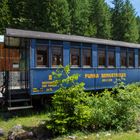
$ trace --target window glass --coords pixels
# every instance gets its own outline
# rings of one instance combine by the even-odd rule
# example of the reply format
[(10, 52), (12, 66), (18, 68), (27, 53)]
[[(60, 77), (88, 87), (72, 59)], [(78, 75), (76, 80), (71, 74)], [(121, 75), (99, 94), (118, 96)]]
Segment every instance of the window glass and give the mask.
[(134, 67), (134, 49), (129, 49), (128, 54), (129, 65), (127, 66), (131, 67)]
[(98, 47), (98, 66), (101, 67), (105, 67), (106, 65), (106, 47)]
[(71, 48), (71, 53), (70, 57), (71, 61), (71, 65), (74, 66), (79, 67), (80, 65), (80, 49), (78, 48)]
[(115, 67), (115, 48), (111, 47), (109, 47), (108, 50), (108, 66), (113, 67)]
[(37, 58), (36, 59), (37, 63), (37, 67), (48, 67), (48, 48), (41, 46), (43, 47), (37, 47)]
[(83, 66), (91, 66), (91, 49), (89, 48), (90, 49), (84, 48), (82, 52), (83, 52), (82, 59)]
[(127, 52), (126, 48), (121, 48), (120, 52), (121, 66), (122, 67), (127, 67)]
[(62, 58), (63, 52), (62, 47), (52, 47), (52, 66), (54, 66), (63, 65), (63, 61)]

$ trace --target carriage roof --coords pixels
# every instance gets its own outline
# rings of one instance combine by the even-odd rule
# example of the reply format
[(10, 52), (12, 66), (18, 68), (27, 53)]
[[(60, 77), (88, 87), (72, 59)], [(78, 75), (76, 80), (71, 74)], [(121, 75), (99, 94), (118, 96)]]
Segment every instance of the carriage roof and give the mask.
[(43, 39), (57, 40), (64, 41), (70, 41), (75, 42), (88, 43), (99, 44), (115, 46), (127, 47), (136, 48), (140, 48), (140, 44), (125, 42), (121, 41), (109, 40), (105, 39), (101, 39), (89, 37), (80, 36), (72, 35), (66, 35), (62, 34), (50, 33), (35, 31), (23, 30), (17, 29), (13, 29), (7, 28), (6, 31), (5, 36), (13, 37), (26, 38)]

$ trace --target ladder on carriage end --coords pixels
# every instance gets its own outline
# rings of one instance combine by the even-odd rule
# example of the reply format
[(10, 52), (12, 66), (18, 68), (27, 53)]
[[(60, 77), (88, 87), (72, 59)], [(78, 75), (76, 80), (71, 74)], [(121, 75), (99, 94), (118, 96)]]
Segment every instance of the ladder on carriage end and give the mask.
[(9, 111), (16, 110), (28, 109), (33, 108), (32, 103), (32, 97), (25, 91), (27, 90), (12, 90), (14, 91), (9, 91), (8, 100), (7, 99), (8, 105), (8, 109)]

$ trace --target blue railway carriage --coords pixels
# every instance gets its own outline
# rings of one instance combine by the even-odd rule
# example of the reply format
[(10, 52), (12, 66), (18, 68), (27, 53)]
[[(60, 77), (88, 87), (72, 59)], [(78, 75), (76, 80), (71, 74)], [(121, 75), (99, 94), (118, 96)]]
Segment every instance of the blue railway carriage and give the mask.
[(9, 63), (12, 56), (10, 54), (13, 49), (18, 49), (20, 58), (16, 63), (14, 61), (12, 67), (13, 67), (12, 71), (9, 70), (5, 72), (5, 79), (9, 81), (7, 85), (7, 89), (8, 97), (10, 97), (10, 106), (9, 110), (23, 108), (21, 107), (12, 107), (12, 103), (15, 101), (23, 101), (23, 99), (12, 99), (12, 95), (17, 94), (24, 91), (30, 95), (30, 97), (36, 95), (40, 96), (49, 94), (54, 93), (57, 88), (53, 83), (52, 71), (55, 71), (59, 65), (67, 66), (65, 65), (71, 65), (71, 73), (79, 73), (80, 75), (79, 81), (85, 83), (85, 90), (95, 90), (107, 88), (112, 88), (116, 80), (121, 78), (125, 79), (126, 84), (140, 81), (140, 45), (138, 44), (109, 40), (93, 38), (80, 36), (49, 33), (40, 32), (36, 31), (32, 31), (13, 29), (6, 29), (5, 38), (5, 47), (9, 49)]

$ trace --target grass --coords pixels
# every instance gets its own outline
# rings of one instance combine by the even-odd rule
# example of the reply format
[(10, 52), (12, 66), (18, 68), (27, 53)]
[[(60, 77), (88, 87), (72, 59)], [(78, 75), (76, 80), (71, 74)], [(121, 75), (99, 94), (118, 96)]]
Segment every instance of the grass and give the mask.
[[(18, 124), (21, 124), (22, 126), (27, 128), (30, 129), (33, 127), (38, 126), (38, 123), (39, 125), (40, 121), (48, 119), (47, 118), (47, 113), (44, 112), (38, 113), (30, 111), (23, 113), (14, 113), (14, 115), (8, 114), (0, 113), (0, 128), (2, 128), (6, 134), (7, 134), (10, 129), (14, 126)], [(67, 135), (67, 136), (63, 136), (53, 139), (56, 140), (70, 140), (70, 138), (69, 136), (75, 136), (76, 138), (76, 140), (140, 140), (140, 133), (136, 133), (135, 131), (131, 131), (127, 132), (117, 132), (119, 133), (113, 132), (103, 132), (88, 134), (90, 133), (75, 132), (77, 133)], [(6, 138), (4, 137), (2, 138), (0, 138), (0, 140), (5, 140)], [(7, 116), (11, 116), (9, 117), (7, 119)], [(19, 114), (20, 114), (20, 116), (16, 115)]]
[[(84, 135), (86, 134), (76, 134), (71, 136), (75, 136), (76, 138), (76, 140), (140, 140), (140, 133), (136, 133), (135, 131), (131, 131), (129, 132), (122, 132), (116, 133), (110, 132), (112, 133), (108, 132), (103, 132), (90, 134)], [(60, 137), (53, 140), (70, 140), (69, 136), (66, 137), (65, 135), (64, 137)], [(109, 135), (110, 134), (112, 135)]]
[[(46, 120), (47, 116), (47, 113), (42, 112), (40, 113), (36, 113), (32, 111), (27, 111), (29, 112), (20, 113), (16, 112), (18, 113), (0, 113), (0, 128), (2, 128), (7, 136), (9, 130), (14, 126), (20, 124), (24, 127), (28, 128), (26, 129), (31, 129), (31, 128), (39, 125), (39, 124), (42, 120)], [(1, 137), (0, 140), (4, 140), (5, 138), (2, 139)], [(20, 114), (20, 116), (16, 115), (19, 114)]]

